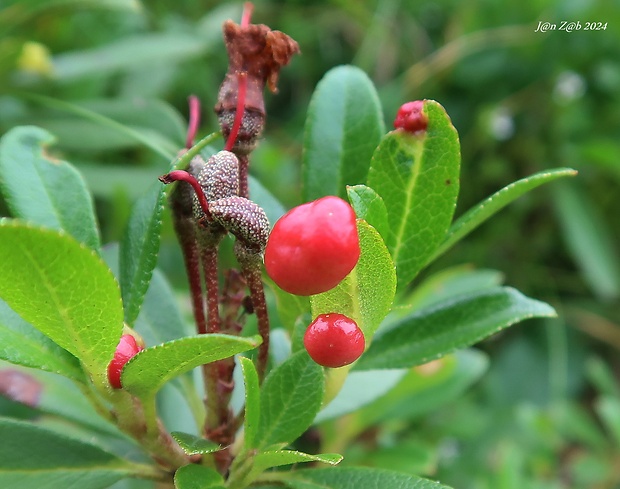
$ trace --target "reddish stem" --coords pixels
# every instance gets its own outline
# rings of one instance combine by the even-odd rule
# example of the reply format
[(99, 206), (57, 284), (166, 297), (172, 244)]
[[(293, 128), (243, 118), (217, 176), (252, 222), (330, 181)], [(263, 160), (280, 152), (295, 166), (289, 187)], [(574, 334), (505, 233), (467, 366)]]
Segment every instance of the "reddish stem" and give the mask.
[(181, 243), (181, 247), (189, 282), (193, 312), (196, 322), (197, 334), (206, 334), (206, 320), (203, 300), (198, 247), (195, 240), (195, 235), (192, 223), (184, 224), (178, 223), (174, 228), (191, 227), (191, 238), (189, 233), (182, 235), (177, 228), (177, 233)]
[(248, 27), (250, 23), (254, 7), (252, 3), (250, 2), (245, 2), (244, 5), (240, 26), (243, 28)]
[(238, 159), (239, 163), (239, 196), (244, 198), (249, 199), (248, 173), (249, 165), (249, 154), (237, 154)]
[(188, 97), (189, 109), (189, 121), (186, 142), (186, 148), (189, 149), (193, 146), (195, 137), (200, 123), (200, 101), (196, 96), (192, 95)]
[(227, 151), (231, 151), (235, 144), (241, 125), (245, 109), (245, 102), (247, 87), (247, 73), (243, 72), (237, 73), (238, 81), (238, 86), (237, 103), (235, 117), (225, 148)]
[(205, 286), (207, 293), (206, 301), (207, 303), (207, 333), (217, 333), (220, 329), (218, 286), (218, 256), (217, 245), (207, 246), (202, 248), (202, 260), (205, 282)]
[(196, 178), (185, 170), (175, 170), (158, 178), (163, 184), (169, 184), (178, 181), (183, 181), (188, 183), (193, 187), (195, 191), (202, 209), (208, 219), (211, 219), (211, 215), (209, 209), (207, 201), (202, 188)]
[(269, 319), (260, 269), (253, 266), (245, 266), (242, 263), (242, 272), (247, 282), (254, 311), (257, 320), (258, 332), (262, 338), (262, 342), (258, 350), (257, 367), (258, 376), (261, 383), (264, 378), (266, 372), (268, 360), (270, 332), (269, 325)]

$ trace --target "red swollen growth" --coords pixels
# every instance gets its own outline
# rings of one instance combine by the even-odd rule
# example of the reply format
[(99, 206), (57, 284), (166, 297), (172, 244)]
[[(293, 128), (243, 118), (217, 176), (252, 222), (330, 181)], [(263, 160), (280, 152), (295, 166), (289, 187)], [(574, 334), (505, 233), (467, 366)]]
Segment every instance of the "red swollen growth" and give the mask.
[(279, 287), (292, 294), (306, 296), (322, 293), (335, 287), (350, 273), (357, 263), (360, 255), (359, 239), (357, 232), (355, 212), (347, 202), (335, 196), (327, 196), (312, 202), (301, 205), (292, 209), (277, 221), (270, 235), (265, 252), (265, 266), (268, 274)]
[(417, 101), (408, 102), (402, 105), (398, 111), (394, 121), (394, 127), (397, 129), (401, 128), (410, 133), (415, 133), (421, 131), (426, 131), (428, 123), (428, 117), (423, 113), (424, 101), (419, 100)]
[(108, 366), (108, 379), (112, 387), (116, 389), (122, 388), (121, 379), (121, 373), (123, 368), (127, 362), (143, 349), (143, 347), (137, 344), (135, 339), (132, 335), (126, 334), (121, 336), (121, 338), (115, 352), (112, 360)]
[(365, 348), (365, 339), (362, 332), (353, 319), (341, 314), (331, 313), (319, 315), (309, 326), (304, 336), (304, 345), (310, 356), (317, 364), (327, 367), (336, 368), (351, 364), (361, 356)]

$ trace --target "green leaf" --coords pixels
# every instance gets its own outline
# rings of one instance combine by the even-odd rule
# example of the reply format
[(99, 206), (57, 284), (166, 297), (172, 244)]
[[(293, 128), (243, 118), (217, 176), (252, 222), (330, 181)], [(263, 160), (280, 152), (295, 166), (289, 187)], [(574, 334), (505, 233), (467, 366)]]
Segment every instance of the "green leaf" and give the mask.
[(122, 332), (123, 325), (122, 310), (118, 286), (111, 272), (96, 254), (70, 237), (53, 231), (5, 220), (0, 223), (0, 297), (19, 315), (60, 346), (79, 358), (99, 386), (107, 386), (107, 365), (111, 359)]
[(135, 328), (144, 337), (146, 344), (158, 344), (177, 339), (193, 333), (184, 320), (175, 294), (163, 273), (159, 270), (155, 269), (147, 291), (144, 300), (140, 313), (135, 323)]
[(250, 477), (252, 479), (256, 478), (259, 474), (270, 468), (306, 462), (316, 462), (325, 463), (331, 465), (337, 465), (343, 459), (342, 455), (334, 453), (314, 455), (307, 454), (302, 452), (289, 450), (278, 450), (276, 451), (269, 451), (260, 453), (255, 457)]
[(392, 370), (382, 370), (354, 371), (348, 374), (341, 389), (336, 396), (316, 417), (315, 423), (319, 423), (355, 411), (387, 393), (407, 374), (407, 370), (403, 369), (396, 369)]
[(258, 432), (256, 436), (261, 448), (278, 443), (290, 443), (303, 433), (310, 425), (321, 407), (324, 391), (324, 382), (323, 369), (312, 360), (305, 351), (300, 351), (292, 356), (269, 373), (261, 389), (260, 420)]
[(387, 243), (397, 268), (399, 285), (404, 285), (413, 279), (444, 239), (453, 217), (459, 189), (460, 151), (458, 135), (443, 107), (433, 100), (425, 100), (423, 110), (428, 118), (427, 132), (413, 135), (400, 130), (388, 133), (383, 139), (373, 156), (367, 184), (381, 196), (387, 208), (390, 233)]
[(98, 250), (100, 243), (92, 200), (83, 179), (77, 170), (66, 162), (55, 160), (45, 154), (45, 147), (55, 141), (54, 137), (42, 129), (31, 126), (13, 128), (0, 139), (0, 190), (12, 215), (52, 229), (64, 230), (92, 249)]
[(472, 208), (456, 220), (450, 228), (443, 242), (428, 261), (432, 261), (441, 255), (496, 213), (524, 194), (544, 184), (563, 177), (576, 176), (577, 171), (566, 168), (560, 168), (540, 172), (512, 183), (495, 193)]
[(495, 270), (485, 269), (474, 269), (469, 265), (460, 265), (443, 270), (428, 277), (414, 289), (412, 294), (408, 298), (402, 301), (409, 305), (405, 309), (418, 309), (432, 305), (460, 294), (476, 291), (486, 288), (499, 286), (503, 283), (504, 277), (503, 273)]
[(245, 390), (245, 407), (244, 430), (244, 441), (246, 448), (250, 449), (258, 447), (257, 431), (258, 432), (260, 420), (260, 389), (258, 375), (255, 366), (251, 359), (243, 357), (239, 357), (240, 362), (243, 374)]
[(616, 446), (620, 447), (620, 400), (609, 396), (602, 396), (595, 404), (595, 409), (613, 440)]
[(347, 186), (347, 192), (348, 198), (358, 218), (364, 220), (377, 230), (385, 242), (389, 237), (389, 227), (387, 209), (383, 200), (373, 189), (364, 185)]
[(312, 312), (313, 318), (323, 313), (340, 313), (354, 319), (362, 330), (368, 344), (381, 322), (390, 310), (394, 298), (396, 287), (396, 277), (393, 263), (380, 234), (364, 221), (357, 221), (361, 252), (360, 258), (355, 268), (338, 286), (322, 294), (315, 295), (311, 297)]
[(175, 440), (188, 455), (205, 454), (212, 453), (221, 449), (220, 445), (217, 444), (203, 438), (188, 433), (180, 432), (171, 432), (172, 436)]
[(183, 338), (145, 349), (132, 358), (125, 366), (122, 372), (121, 381), (124, 388), (138, 397), (147, 398), (154, 395), (164, 384), (173, 378), (204, 364), (214, 362), (257, 347), (261, 341), (259, 335), (249, 338), (232, 336), (221, 334), (211, 334)]
[(286, 292), (272, 282), (271, 278), (265, 277), (265, 281), (275, 297), (278, 317), (288, 331), (292, 332), (298, 319), (305, 314), (310, 312), (310, 301), (308, 296), (298, 296)]
[(349, 468), (307, 469), (292, 472), (291, 477), (286, 479), (285, 483), (293, 489), (356, 489), (365, 488), (414, 489), (450, 489), (449, 487), (436, 482), (414, 476), (391, 471), (377, 469), (349, 467)]
[(618, 245), (606, 224), (600, 210), (596, 208), (590, 198), (579, 187), (565, 183), (554, 187), (554, 202), (559, 218), (565, 241), (575, 261), (581, 270), (586, 281), (597, 296), (605, 300), (611, 300), (620, 297), (620, 260), (618, 252)]
[(22, 489), (26, 487), (41, 489), (57, 489), (73, 487), (87, 487), (91, 489), (106, 488), (115, 482), (132, 474), (131, 466), (127, 463), (111, 454), (95, 446), (81, 442), (41, 428), (29, 423), (0, 417), (0, 436), (3, 441), (0, 445), (0, 486), (4, 489)]
[(194, 464), (189, 464), (178, 469), (175, 474), (174, 479), (175, 489), (224, 489), (224, 481), (221, 475), (215, 470), (211, 468)]
[(151, 188), (134, 206), (120, 246), (120, 282), (126, 322), (131, 326), (136, 319), (148, 288), (151, 277), (157, 261), (157, 254), (159, 249), (164, 197), (163, 185), (157, 181)]
[(358, 370), (365, 370), (385, 368), (405, 368), (424, 363), (457, 349), (471, 345), (513, 324), (529, 318), (538, 317), (554, 317), (556, 313), (552, 307), (546, 304), (526, 297), (516, 290), (508, 287), (493, 287), (456, 297), (415, 313), (403, 319), (376, 340), (355, 365)]
[(287, 211), (284, 207), (272, 193), (264, 187), (260, 181), (250, 175), (248, 176), (249, 192), (250, 199), (260, 206), (265, 212), (270, 223), (274, 223)]
[(84, 381), (84, 376), (77, 359), (54, 343), (15, 313), (4, 301), (0, 299), (0, 359), (19, 365), (60, 374), (78, 381)]
[(310, 103), (305, 127), (303, 161), (303, 195), (305, 202), (329, 195), (346, 196), (345, 186), (363, 183), (366, 179), (372, 154), (385, 131), (380, 103), (375, 88), (366, 74), (358, 68), (351, 66), (339, 66), (329, 71), (317, 86)]

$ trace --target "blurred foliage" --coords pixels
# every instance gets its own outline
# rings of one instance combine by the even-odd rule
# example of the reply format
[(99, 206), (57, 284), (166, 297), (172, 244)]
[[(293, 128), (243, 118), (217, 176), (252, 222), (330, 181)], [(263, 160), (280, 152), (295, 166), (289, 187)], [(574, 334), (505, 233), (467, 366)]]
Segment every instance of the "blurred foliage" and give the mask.
[[(308, 102), (316, 83), (331, 66), (353, 63), (366, 71), (378, 88), (388, 126), (399, 105), (410, 99), (433, 98), (445, 106), (460, 134), (463, 156), (462, 184), (457, 216), (507, 183), (550, 167), (567, 166), (580, 170), (579, 178), (528, 194), (449, 252), (419, 279), (421, 283), (442, 268), (468, 263), (504, 271), (506, 283), (556, 306), (562, 319), (535, 322), (500, 335), (483, 345), (490, 367), (472, 367), (452, 395), (438, 396), (442, 389), (403, 387), (408, 394), (388, 418), (373, 414), (376, 424), (353, 430), (345, 460), (424, 474), (459, 488), (615, 488), (620, 484), (620, 433), (618, 381), (620, 338), (620, 202), (617, 191), (620, 180), (620, 1), (528, 0), (523, 2), (457, 1), (257, 0), (253, 19), (294, 36), (303, 51), (282, 73), (279, 94), (267, 98), (269, 116), (265, 139), (253, 157), (251, 173), (287, 207), (301, 202), (299, 182), (303, 128)], [(0, 134), (17, 125), (36, 124), (56, 135), (57, 143), (50, 151), (77, 164), (94, 193), (104, 242), (119, 240), (128, 219), (128, 207), (168, 166), (164, 155), (183, 146), (188, 94), (196, 94), (203, 103), (203, 135), (218, 129), (212, 108), (227, 64), (219, 27), (225, 18), (239, 19), (242, 5), (212, 0), (168, 2), (163, 0), (5, 0), (0, 3)], [(159, 263), (178, 289), (185, 288), (180, 255), (167, 217)], [(539, 21), (560, 22), (581, 21), (581, 31), (535, 32)], [(586, 22), (604, 22), (606, 30), (583, 31)], [(480, 362), (479, 357), (463, 355), (456, 362)], [(146, 137), (152, 144), (149, 149), (139, 142)], [(118, 122), (132, 129), (121, 132)]]

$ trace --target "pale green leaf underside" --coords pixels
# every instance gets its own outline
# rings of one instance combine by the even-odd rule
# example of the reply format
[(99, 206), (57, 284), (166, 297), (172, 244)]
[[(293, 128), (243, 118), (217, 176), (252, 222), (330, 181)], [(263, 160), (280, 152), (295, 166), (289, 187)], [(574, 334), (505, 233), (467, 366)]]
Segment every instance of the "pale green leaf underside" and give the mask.
[(441, 255), (496, 213), (521, 196), (539, 186), (562, 177), (575, 176), (577, 171), (567, 168), (560, 168), (540, 172), (514, 182), (495, 193), (472, 208), (454, 222), (450, 228), (443, 242), (428, 261), (432, 261)]
[(145, 349), (130, 360), (123, 369), (121, 379), (122, 385), (126, 390), (139, 397), (147, 398), (154, 395), (164, 384), (173, 378), (201, 365), (220, 360), (257, 347), (261, 341), (259, 336), (245, 338), (219, 334), (210, 334), (183, 338)]
[(449, 487), (436, 482), (414, 476), (386, 470), (367, 468), (346, 467), (346, 468), (308, 469), (296, 471), (291, 474), (291, 477), (284, 482), (293, 489), (423, 489), (450, 489)]
[(31, 126), (15, 127), (3, 136), (0, 142), (0, 190), (13, 217), (20, 218), (48, 228), (65, 231), (81, 242), (93, 249), (98, 250), (100, 244), (92, 200), (82, 177), (76, 169), (66, 162), (54, 160), (45, 154), (45, 148), (56, 140), (51, 134), (40, 128)]
[(515, 323), (534, 317), (554, 317), (556, 313), (552, 307), (545, 303), (525, 297), (517, 290), (507, 287), (492, 287), (453, 298), (417, 312), (401, 321), (376, 340), (360, 359), (356, 365), (356, 369), (363, 370), (386, 368), (405, 368), (424, 363), (453, 351), (473, 344)]
[(94, 252), (67, 235), (50, 230), (32, 227), (16, 221), (5, 220), (0, 222), (0, 297), (19, 315), (60, 346), (79, 358), (98, 383), (107, 386), (106, 367), (112, 357), (123, 327), (122, 308), (118, 286), (110, 270)]
[(460, 151), (458, 135), (443, 107), (433, 100), (425, 100), (423, 109), (428, 119), (428, 127), (424, 133), (412, 135), (401, 130), (390, 132), (383, 139), (373, 156), (368, 176), (368, 186), (374, 189), (382, 198), (387, 208), (390, 232), (387, 243), (397, 268), (399, 285), (404, 285), (412, 280), (444, 239), (453, 217), (459, 189)]
[(281, 364), (268, 375), (261, 389), (260, 416), (260, 421), (257, 439), (260, 447), (265, 447), (278, 443), (291, 443), (309, 427), (320, 408), (323, 399), (324, 389), (324, 382), (323, 369), (312, 360), (305, 351), (300, 351)]
[(116, 481), (131, 475), (131, 466), (115, 456), (93, 445), (69, 438), (27, 422), (0, 417), (0, 436), (2, 440), (0, 447), (0, 486), (4, 489), (22, 489), (26, 487), (41, 489), (53, 489), (73, 487), (87, 487), (91, 489), (107, 488)]
[(305, 127), (303, 161), (303, 173), (304, 179), (303, 192), (305, 202), (329, 195), (346, 196), (345, 186), (365, 183), (371, 157), (385, 130), (379, 98), (371, 81), (365, 73), (358, 68), (351, 66), (339, 66), (329, 71), (318, 84), (310, 103)]
[(312, 313), (313, 317), (326, 313), (340, 313), (354, 319), (362, 330), (368, 344), (381, 322), (390, 310), (394, 298), (396, 287), (396, 276), (393, 262), (387, 249), (381, 237), (377, 231), (364, 221), (358, 219), (357, 224), (360, 241), (361, 254), (358, 263), (351, 273), (334, 289), (311, 297)]

